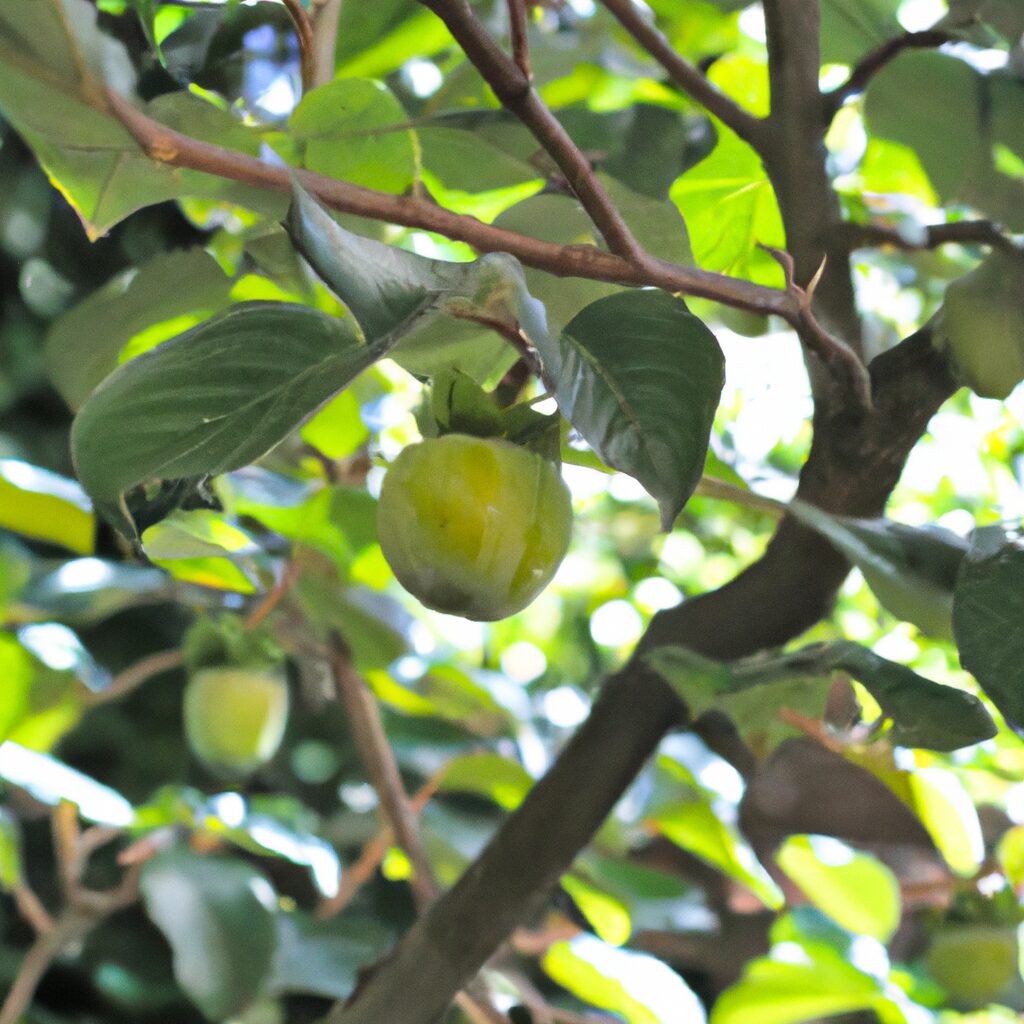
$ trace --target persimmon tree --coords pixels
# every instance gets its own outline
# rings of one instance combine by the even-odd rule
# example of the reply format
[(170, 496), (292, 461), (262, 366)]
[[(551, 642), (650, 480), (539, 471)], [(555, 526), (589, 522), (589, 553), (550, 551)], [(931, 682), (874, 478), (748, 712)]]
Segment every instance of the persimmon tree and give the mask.
[[(429, 1022), (686, 1021), (945, 1020), (996, 1002), (986, 1020), (1024, 1008), (1016, 938), (1024, 827), (1018, 826), (1024, 687), (1024, 565), (1014, 389), (1024, 374), (1024, 14), (1013, 0), (762, 0), (479, 0), (0, 0), (0, 111), (6, 119), (0, 221), (7, 297), (0, 336), (0, 686), (0, 842), (2, 1023), (63, 1020)], [(759, 375), (784, 394), (791, 438), (750, 397)]]

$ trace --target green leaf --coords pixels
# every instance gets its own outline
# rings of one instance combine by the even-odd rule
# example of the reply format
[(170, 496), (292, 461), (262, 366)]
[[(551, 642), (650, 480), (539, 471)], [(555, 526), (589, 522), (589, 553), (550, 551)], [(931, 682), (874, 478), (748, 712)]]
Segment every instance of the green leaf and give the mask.
[(615, 948), (592, 936), (581, 935), (569, 942), (561, 942), (551, 946), (542, 959), (543, 969), (552, 979), (585, 1002), (620, 1015), (629, 1024), (658, 1024), (663, 1021), (684, 1020), (689, 1024), (703, 1024), (706, 1018), (701, 1003), (679, 975), (662, 962), (644, 954)]
[(392, 936), (376, 919), (353, 917), (349, 914), (320, 921), (305, 913), (294, 911), (279, 916), (279, 942), (267, 987), (269, 992), (278, 993), (313, 994), (336, 999), (346, 999), (355, 987), (359, 972), (378, 959), (391, 943)]
[[(132, 94), (135, 76), (123, 45), (98, 30), (96, 9), (84, 0), (39, 0), (31, 5), (31, 16), (19, 0), (0, 0), (0, 110), (23, 136), (51, 178), (78, 213), (90, 238), (98, 238), (126, 216), (142, 207), (187, 194), (243, 197), (260, 207), (266, 205), (268, 193), (239, 186), (214, 175), (180, 169), (151, 159), (108, 108), (105, 91), (108, 87), (123, 95)], [(193, 96), (183, 95), (154, 102), (154, 114), (190, 110), (183, 126), (190, 134), (224, 137), (229, 146), (245, 137), (245, 151), (255, 152), (259, 138), (244, 129), (232, 114), (217, 110)]]
[(137, 268), (123, 272), (51, 324), (46, 341), (46, 359), (50, 378), (72, 409), (78, 409), (93, 389), (117, 366), (119, 354), (134, 336), (160, 323), (188, 314), (207, 317), (226, 306), (230, 299), (231, 282), (208, 253), (200, 249), (187, 249), (161, 254)]
[(0, 891), (9, 893), (23, 883), (23, 865), (21, 853), (21, 839), (18, 821), (7, 809), (0, 807)]
[(173, 480), (218, 474), (247, 465), (265, 454), (325, 401), (386, 351), (386, 345), (365, 346), (352, 324), (292, 303), (256, 303), (239, 305), (121, 366), (93, 393), (76, 418), (72, 430), (72, 449), (80, 480), (97, 502), (122, 528), (134, 529), (123, 498), (126, 491), (154, 478)]
[(683, 301), (659, 291), (632, 291), (615, 294), (591, 304), (570, 321), (558, 341), (535, 339), (547, 379), (554, 388), (561, 410), (605, 463), (636, 478), (659, 503), (663, 529), (669, 530), (701, 477), (711, 428), (724, 380), (724, 357), (711, 331), (689, 311)]
[(803, 835), (788, 837), (775, 855), (777, 863), (813, 903), (834, 921), (851, 933), (869, 935), (884, 943), (889, 941), (899, 924), (901, 911), (901, 895), (898, 880), (890, 869), (874, 856), (854, 850), (832, 837)]
[(713, 707), (728, 710), (727, 698), (780, 682), (830, 677), (833, 672), (844, 671), (862, 683), (894, 723), (892, 738), (897, 744), (946, 751), (981, 742), (996, 735), (996, 726), (982, 703), (973, 695), (955, 687), (938, 684), (853, 642), (841, 641), (816, 645), (771, 659), (755, 658), (723, 666), (680, 648), (665, 647), (652, 651), (646, 660), (673, 686), (695, 715)]
[(709, 803), (703, 798), (695, 797), (691, 799), (674, 802), (651, 817), (651, 823), (670, 841), (712, 865), (750, 890), (768, 907), (776, 909), (784, 904), (785, 896), (737, 833), (717, 816)]
[(341, 78), (318, 87), (304, 97), (289, 119), (289, 142), (296, 145), (303, 166), (312, 171), (359, 185), (393, 193), (402, 193), (411, 185), (417, 174), (418, 156), (415, 135), (410, 129), (402, 127), (408, 119), (400, 103), (383, 83), (355, 78)]
[(402, 365), (403, 353), (422, 331), (439, 328), (429, 344), (438, 351), (437, 366), (452, 365), (454, 359), (443, 357), (453, 328), (469, 326), (470, 334), (479, 334), (480, 326), (496, 325), (506, 332), (521, 333), (536, 345), (548, 334), (543, 306), (528, 294), (519, 262), (505, 253), (491, 253), (469, 263), (452, 263), (423, 257), (353, 234), (340, 226), (314, 198), (297, 185), (286, 225), (296, 247), (345, 303), (371, 343), (388, 335), (404, 341), (391, 356)]
[(914, 810), (950, 868), (964, 878), (974, 876), (985, 858), (985, 845), (977, 812), (970, 796), (958, 778), (951, 772), (935, 766), (912, 771), (907, 778)]
[(618, 898), (594, 884), (588, 879), (577, 874), (567, 874), (562, 877), (561, 885), (598, 937), (612, 946), (620, 946), (627, 942), (633, 929), (629, 911)]
[(1024, 610), (1024, 545), (1018, 531), (992, 526), (977, 530), (957, 581), (953, 610), (953, 627), (962, 666), (971, 673), (1011, 726), (1018, 731), (1024, 730), (1024, 634), (1020, 627)]
[(347, 390), (337, 395), (325, 405), (308, 421), (301, 428), (300, 435), (304, 441), (329, 459), (342, 459), (352, 454), (369, 438), (369, 432), (361, 419), (359, 402), (354, 393)]
[(881, 1010), (886, 1003), (891, 1014), (892, 1004), (886, 997), (879, 981), (836, 956), (814, 958), (810, 963), (796, 963), (765, 958), (753, 960), (748, 964), (740, 981), (724, 992), (716, 1001), (709, 1024), (793, 1024), (861, 1010)]
[[(760, 246), (785, 247), (785, 234), (777, 201), (759, 155), (730, 129), (712, 117), (718, 141), (711, 153), (676, 180), (670, 191), (670, 197), (683, 214), (689, 229), (696, 261), (703, 268), (749, 278), (758, 283), (779, 287), (784, 283), (781, 268)], [(768, 89), (764, 66), (745, 58), (733, 58), (714, 63), (710, 76), (713, 81), (756, 113), (766, 113)]]
[(89, 499), (76, 482), (41, 468), (17, 460), (0, 459), (0, 529), (7, 529), (26, 537), (58, 545), (82, 555), (91, 554), (94, 547), (95, 519)]
[(505, 810), (512, 810), (520, 804), (534, 784), (534, 780), (520, 763), (496, 753), (483, 752), (455, 758), (447, 764), (438, 785), (440, 791), (468, 792), (488, 797)]
[(952, 640), (952, 621), (953, 591), (960, 564), (967, 550), (967, 543), (953, 532), (937, 526), (913, 527), (886, 519), (858, 519), (833, 515), (800, 501), (794, 501), (789, 508), (794, 517), (822, 534), (861, 570), (868, 584), (881, 604), (896, 617), (911, 622), (928, 635)]
[(903, 30), (897, 17), (900, 0), (821, 0), (821, 54), (823, 63), (839, 63), (854, 64), (868, 53), (887, 41), (902, 34)]
[(264, 991), (277, 947), (277, 926), (274, 891), (264, 877), (240, 861), (217, 857), (203, 857), (181, 849), (161, 854), (146, 864), (141, 880), (141, 889), (146, 911), (170, 943), (174, 957), (174, 972), (179, 985), (197, 1007), (213, 1022), (233, 1016)]

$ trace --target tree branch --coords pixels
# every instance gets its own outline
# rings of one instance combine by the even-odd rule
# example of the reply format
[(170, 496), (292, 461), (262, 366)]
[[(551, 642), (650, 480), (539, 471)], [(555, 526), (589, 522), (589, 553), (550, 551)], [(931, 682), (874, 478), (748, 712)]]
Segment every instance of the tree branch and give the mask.
[(311, 88), (327, 83), (334, 78), (336, 48), (338, 31), (343, 0), (314, 0), (313, 26), (314, 40), (314, 72)]
[[(824, 264), (825, 270), (815, 291), (814, 311), (827, 330), (841, 337), (857, 354), (861, 355), (861, 325), (855, 301), (847, 251), (839, 242), (836, 232), (841, 222), (840, 206), (825, 165), (823, 102), (818, 82), (820, 70), (820, 16), (818, 0), (764, 0), (768, 50), (771, 105), (767, 146), (762, 151), (766, 169), (778, 199), (786, 232), (786, 250), (793, 256), (795, 281), (806, 288)], [(812, 360), (810, 368), (815, 395), (821, 395), (827, 381)]]
[(300, 0), (282, 0), (294, 24), (299, 48), (301, 77), (304, 94), (310, 91), (316, 84), (316, 53), (313, 26), (309, 16)]
[(527, 33), (528, 21), (527, 0), (507, 0), (507, 6), (509, 21), (511, 52), (513, 61), (527, 80), (532, 82), (532, 73)]
[(348, 722), (361, 759), (380, 801), (385, 823), (391, 830), (399, 846), (409, 859), (413, 870), (411, 884), (418, 908), (422, 911), (436, 899), (439, 889), (421, 840), (416, 812), (404, 788), (394, 756), (385, 734), (376, 703), (365, 682), (353, 665), (348, 647), (338, 635), (332, 635), (329, 642), (331, 670), (347, 713)]
[(766, 140), (767, 124), (744, 109), (719, 89), (696, 67), (679, 54), (655, 25), (648, 21), (633, 0), (600, 0), (625, 29), (668, 73), (674, 83), (756, 150), (760, 152)]
[[(277, 192), (291, 193), (291, 173), (295, 173), (303, 185), (330, 208), (391, 223), (433, 231), (468, 244), (482, 252), (508, 252), (526, 265), (560, 276), (611, 282), (629, 286), (653, 286), (671, 293), (711, 299), (731, 307), (783, 318), (795, 328), (803, 343), (813, 351), (820, 343), (823, 330), (811, 309), (804, 290), (792, 284), (783, 290), (765, 287), (743, 280), (646, 256), (639, 263), (589, 246), (552, 244), (482, 222), (470, 216), (456, 214), (433, 203), (409, 196), (396, 196), (303, 171), (272, 165), (250, 156), (191, 138), (152, 120), (113, 91), (107, 91), (109, 110), (120, 120), (150, 158), (171, 166), (186, 167)], [(862, 376), (863, 368), (850, 362), (835, 364), (844, 385)]]
[(936, 225), (922, 226), (922, 237), (917, 240), (888, 225), (847, 223), (843, 225), (842, 236), (845, 244), (850, 251), (859, 248), (886, 246), (906, 251), (930, 250), (951, 243), (966, 245), (977, 244), (999, 249), (1012, 255), (1024, 255), (1022, 250), (1000, 225), (988, 220), (965, 220)]
[(442, 19), (456, 41), (504, 106), (522, 121), (557, 165), (613, 253), (639, 263), (645, 259), (645, 254), (594, 172), (589, 162), (531, 85), (529, 78), (520, 67), (497, 46), (477, 17), (467, 0), (419, 0)]
[(953, 37), (948, 33), (938, 29), (905, 33), (888, 41), (866, 55), (852, 70), (849, 79), (824, 96), (824, 123), (828, 125), (848, 98), (863, 92), (873, 77), (905, 49), (935, 48), (952, 41)]

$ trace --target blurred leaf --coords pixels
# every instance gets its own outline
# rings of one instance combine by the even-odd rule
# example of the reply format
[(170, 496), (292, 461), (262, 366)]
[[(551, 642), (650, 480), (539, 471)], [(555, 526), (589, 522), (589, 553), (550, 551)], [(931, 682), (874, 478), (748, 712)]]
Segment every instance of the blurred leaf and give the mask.
[(678, 800), (650, 817), (651, 824), (668, 839), (685, 850), (706, 861), (751, 891), (768, 907), (777, 909), (786, 901), (782, 892), (757, 860), (750, 848), (731, 827), (719, 818), (706, 799), (695, 798)]
[(700, 1002), (681, 977), (660, 961), (644, 954), (617, 949), (589, 935), (581, 935), (569, 942), (559, 942), (549, 948), (542, 960), (543, 969), (552, 979), (585, 1002), (620, 1015), (630, 1024), (655, 1024), (675, 1020), (695, 1024), (702, 1024), (706, 1018)]
[(134, 817), (133, 807), (121, 794), (50, 756), (24, 747), (12, 741), (0, 743), (0, 778), (12, 785), (22, 788), (38, 801), (52, 807), (64, 801), (76, 804), (82, 817), (90, 821), (119, 828), (132, 824)]
[(75, 676), (72, 672), (55, 670), (34, 656), (27, 647), (12, 636), (0, 632), (0, 677), (3, 681), (3, 700), (0, 704), (0, 741), (13, 740), (30, 747), (46, 749), (75, 724), (81, 711)]
[(1024, 615), (1024, 546), (1016, 531), (994, 526), (977, 530), (957, 581), (953, 610), (953, 626), (962, 666), (976, 677), (979, 684), (1014, 729), (1024, 729), (1024, 636), (1019, 625)]
[(369, 438), (369, 432), (360, 417), (359, 404), (354, 392), (345, 390), (322, 406), (300, 429), (302, 439), (328, 459), (342, 459), (354, 453)]
[(885, 42), (902, 34), (903, 30), (897, 17), (900, 0), (821, 0), (821, 46), (823, 63), (837, 63), (854, 64)]
[(4, 808), (0, 806), (0, 891), (9, 893), (23, 883), (23, 866), (21, 852), (21, 838), (19, 825), (16, 818)]
[(603, 941), (614, 946), (621, 946), (629, 939), (632, 929), (631, 917), (628, 910), (619, 899), (594, 884), (586, 878), (573, 873), (562, 876), (561, 884), (590, 925), (595, 934)]
[(889, 941), (900, 923), (901, 895), (898, 880), (890, 869), (875, 857), (855, 850), (830, 837), (804, 835), (788, 837), (775, 855), (777, 863), (814, 904), (837, 923), (851, 933), (869, 935), (884, 943)]
[(896, 617), (911, 622), (928, 635), (943, 639), (952, 639), (953, 592), (959, 567), (967, 550), (967, 543), (953, 532), (937, 526), (913, 527), (886, 519), (856, 519), (833, 515), (801, 501), (790, 503), (790, 511), (799, 521), (821, 533), (861, 570), (880, 603)]
[(724, 357), (709, 328), (689, 312), (683, 301), (658, 291), (628, 291), (598, 300), (579, 313), (564, 330), (560, 339), (534, 339), (561, 410), (605, 463), (637, 478), (659, 503), (663, 530), (669, 530), (699, 480), (704, 465), (710, 431), (724, 381)]
[(143, 549), (148, 557), (155, 561), (245, 555), (259, 550), (253, 538), (243, 530), (226, 520), (223, 514), (206, 509), (174, 512), (160, 523), (148, 528), (142, 536)]
[[(328, 398), (384, 353), (385, 348), (364, 346), (350, 321), (335, 319), (306, 307), (283, 303), (247, 303), (235, 307), (120, 367), (94, 392), (78, 414), (72, 429), (72, 446), (79, 478), (107, 514), (125, 531), (135, 526), (124, 502), (124, 492), (156, 476), (168, 480), (218, 474), (244, 466), (263, 455)], [(281, 347), (281, 337), (288, 337), (289, 345)]]
[(654, 199), (637, 193), (609, 175), (599, 173), (598, 177), (638, 240), (648, 252), (659, 258), (691, 266), (695, 264), (686, 225), (676, 205), (667, 199)]
[(1008, 882), (1018, 894), (1024, 882), (1024, 826), (1016, 825), (1004, 833), (997, 846), (997, 858)]
[(997, 729), (983, 704), (971, 693), (927, 680), (910, 669), (881, 657), (867, 648), (845, 640), (829, 644), (815, 645), (773, 658), (756, 657), (728, 666), (712, 662), (681, 648), (659, 648), (648, 655), (648, 662), (673, 686), (695, 715), (716, 706), (727, 710), (725, 698), (781, 681), (827, 677), (837, 671), (847, 672), (864, 685), (894, 724), (892, 739), (895, 743), (938, 750), (952, 750), (991, 738)]
[(417, 173), (417, 146), (414, 133), (403, 126), (408, 120), (401, 104), (381, 82), (345, 77), (320, 86), (305, 96), (290, 117), (288, 142), (296, 146), (302, 165), (311, 171), (359, 185), (399, 194), (411, 185)]
[(51, 324), (46, 341), (46, 358), (50, 379), (73, 410), (79, 408), (90, 393), (117, 365), (118, 354), (133, 337), (153, 325), (190, 313), (206, 317), (223, 308), (229, 301), (231, 283), (208, 253), (200, 249), (186, 249), (161, 254), (138, 267), (121, 273)]
[(175, 977), (185, 993), (211, 1021), (220, 1021), (237, 1013), (265, 990), (268, 976), (277, 951), (278, 935), (273, 891), (264, 877), (238, 860), (200, 856), (183, 850), (174, 850), (159, 855), (144, 866), (140, 887), (147, 912), (166, 937), (173, 950)]
[(748, 964), (741, 980), (723, 993), (716, 1001), (709, 1024), (747, 1024), (754, 1019), (759, 1024), (792, 1024), (840, 1014), (875, 1010), (886, 1024), (905, 1020), (895, 1004), (888, 999), (879, 981), (836, 956), (822, 956), (806, 964), (763, 958), (753, 960)]
[(952, 870), (963, 877), (970, 877), (978, 870), (985, 856), (985, 847), (977, 811), (962, 783), (953, 773), (937, 767), (928, 767), (911, 772), (908, 779), (913, 807), (918, 817), (929, 833), (946, 862)]
[(458, 757), (448, 763), (438, 783), (438, 790), (443, 791), (468, 792), (488, 797), (505, 810), (512, 810), (520, 804), (534, 784), (534, 780), (518, 762), (496, 753), (482, 752)]
[(77, 483), (42, 468), (12, 459), (0, 459), (0, 529), (9, 529), (21, 535), (61, 546), (81, 555), (91, 554), (94, 546), (95, 521), (90, 501)]
[(279, 915), (279, 941), (271, 973), (267, 983), (268, 991), (276, 993), (314, 994), (335, 999), (346, 999), (355, 987), (359, 971), (368, 967), (384, 953), (392, 941), (391, 933), (376, 919), (355, 917), (350, 914), (321, 921), (299, 911)]

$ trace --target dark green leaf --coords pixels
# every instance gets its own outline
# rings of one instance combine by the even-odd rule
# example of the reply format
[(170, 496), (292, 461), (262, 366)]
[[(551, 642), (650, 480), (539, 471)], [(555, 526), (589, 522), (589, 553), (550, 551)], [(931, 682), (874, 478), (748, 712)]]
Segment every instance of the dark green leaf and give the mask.
[(173, 951), (175, 977), (183, 990), (211, 1021), (220, 1021), (238, 1012), (264, 991), (279, 942), (273, 890), (264, 877), (240, 861), (217, 857), (204, 857), (181, 849), (159, 855), (145, 866), (140, 884), (147, 912), (166, 937)]
[(1020, 628), (1024, 617), (1024, 548), (1018, 531), (992, 526), (976, 531), (958, 579), (953, 608), (953, 626), (962, 666), (974, 675), (981, 687), (1012, 726), (1019, 730), (1024, 728), (1024, 631)]
[(559, 340), (537, 340), (537, 348), (562, 411), (606, 464), (635, 477), (659, 503), (663, 529), (669, 530), (699, 480), (704, 465), (710, 431), (724, 381), (724, 359), (717, 341), (705, 325), (690, 313), (683, 301), (658, 291), (630, 291), (603, 298), (582, 310), (567, 326)]
[[(405, 339), (406, 345), (437, 316), (445, 316), (514, 333), (519, 331), (536, 344), (548, 334), (544, 309), (526, 290), (521, 267), (512, 256), (495, 252), (470, 263), (452, 263), (426, 258), (345, 231), (310, 195), (297, 186), (286, 225), (297, 248), (348, 307), (372, 343), (385, 336)], [(393, 356), (401, 363), (401, 346)]]
[(249, 464), (266, 453), (328, 398), (384, 353), (384, 346), (366, 347), (353, 324), (298, 305), (285, 303), (247, 303), (235, 307), (121, 366), (94, 392), (76, 418), (72, 431), (72, 448), (80, 480), (99, 505), (123, 527), (131, 527), (131, 518), (123, 503), (124, 492), (154, 478), (173, 480), (221, 473)]
[(882, 518), (870, 520), (836, 516), (803, 502), (793, 501), (790, 512), (804, 524), (820, 532), (859, 568), (881, 604), (894, 615), (912, 623), (928, 635), (946, 639), (952, 639), (951, 620), (954, 588), (958, 569), (967, 549), (967, 543), (954, 532), (935, 526), (913, 527)]

